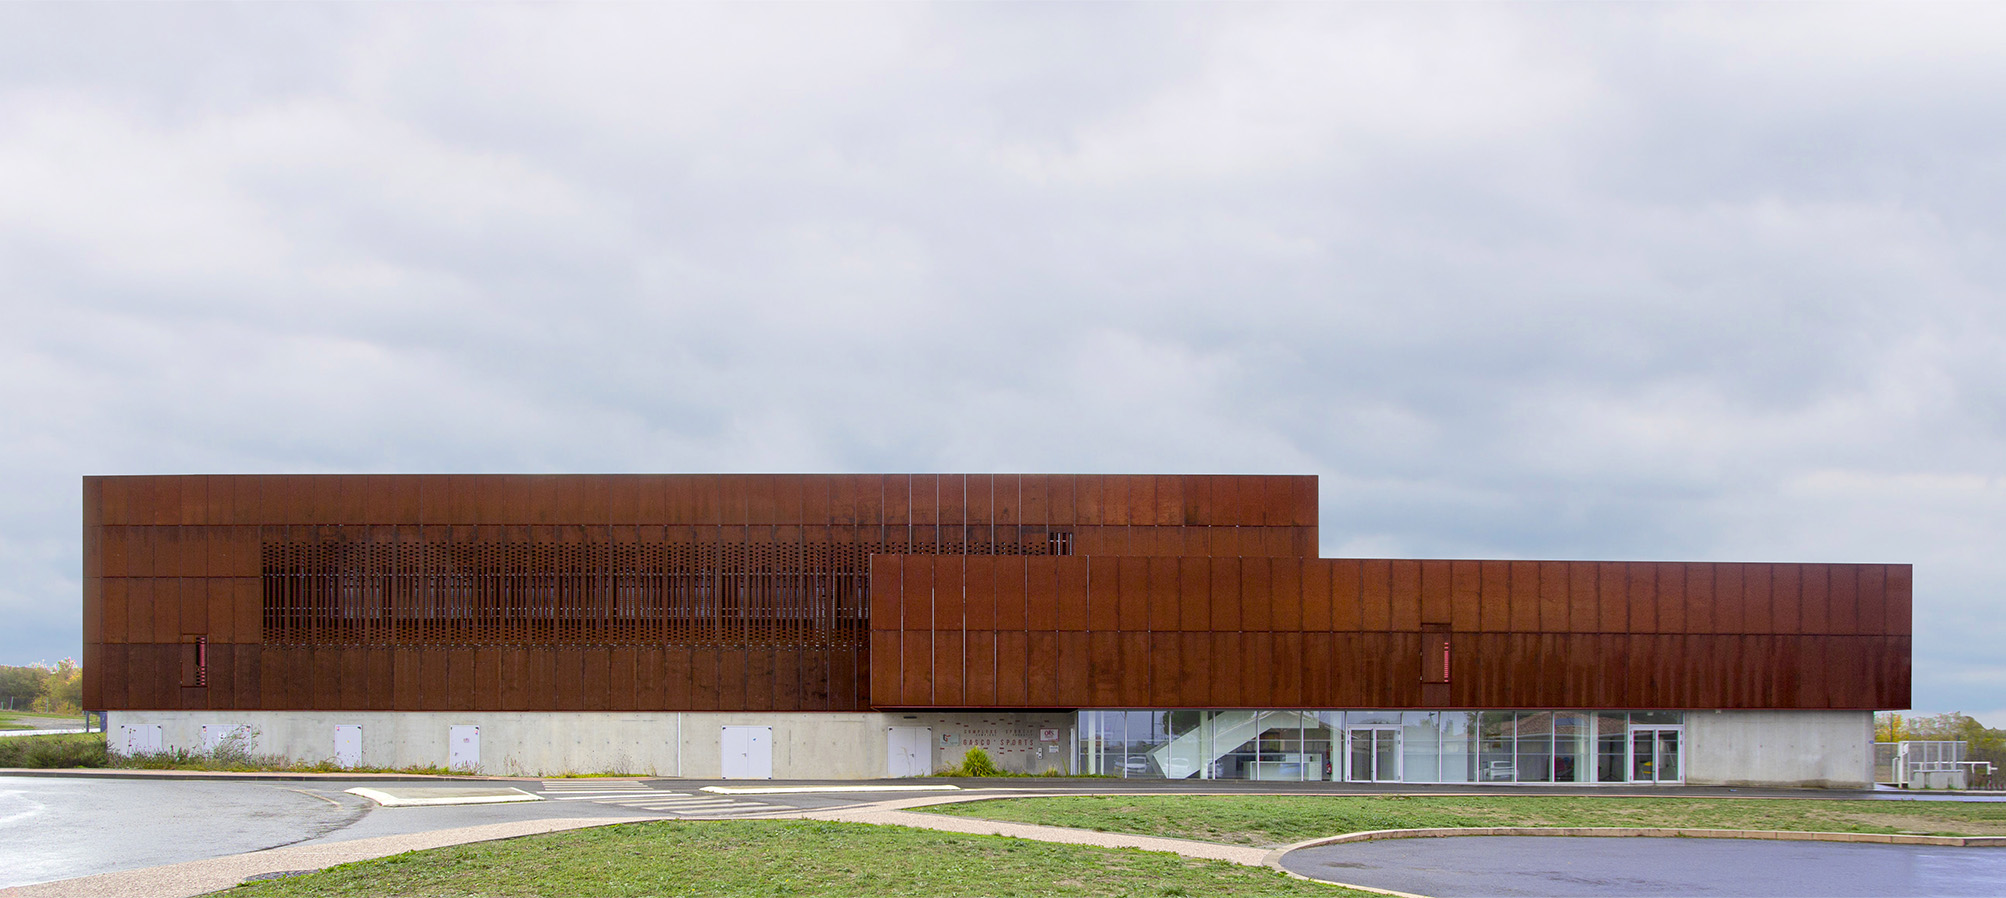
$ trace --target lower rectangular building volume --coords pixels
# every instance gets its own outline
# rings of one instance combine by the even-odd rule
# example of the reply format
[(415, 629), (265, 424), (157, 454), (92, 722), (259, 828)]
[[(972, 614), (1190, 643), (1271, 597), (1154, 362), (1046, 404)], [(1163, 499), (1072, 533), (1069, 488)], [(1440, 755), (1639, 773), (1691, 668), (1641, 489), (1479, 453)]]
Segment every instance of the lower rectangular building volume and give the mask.
[(701, 778), (866, 778), (930, 774), (980, 746), (1008, 770), (1126, 777), (1413, 783), (1870, 785), (1873, 711), (1909, 706), (1912, 570), (1905, 564), (1319, 558), (1317, 483), (1312, 475), (200, 475), (84, 478), (84, 704), (105, 712), (114, 751), (201, 750), (233, 740), (260, 753), (362, 768), (453, 766), (494, 774), (622, 773)]

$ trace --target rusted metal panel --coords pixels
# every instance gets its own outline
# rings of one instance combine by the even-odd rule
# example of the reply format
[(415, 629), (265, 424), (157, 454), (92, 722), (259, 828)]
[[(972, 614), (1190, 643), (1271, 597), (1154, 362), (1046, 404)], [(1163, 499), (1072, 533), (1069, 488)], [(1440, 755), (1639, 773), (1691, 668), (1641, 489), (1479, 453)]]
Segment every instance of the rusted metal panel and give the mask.
[(1714, 580), (1713, 631), (1717, 633), (1751, 633), (1748, 623), (1748, 581), (1751, 565), (1731, 563), (1714, 566)]
[(207, 636), (210, 644), (229, 643), (235, 641), (234, 609), (235, 605), (234, 579), (208, 578), (193, 584), (202, 593), (197, 600), (204, 606), (204, 627), (193, 632)]
[(1241, 679), (1243, 670), (1241, 655), (1242, 633), (1214, 631), (1204, 635), (1209, 642), (1205, 669), (1211, 702), (1214, 707), (1237, 707), (1245, 704)]
[(1146, 624), (1134, 629), (1146, 629), (1152, 632), (1165, 632), (1179, 630), (1180, 605), (1178, 560), (1173, 557), (1153, 557), (1146, 560), (1146, 574), (1148, 604)]
[[(108, 527), (124, 526), (132, 522), (130, 507), (135, 478), (127, 477), (85, 477), (86, 484), (97, 484), (99, 499), (96, 507), (98, 524)], [(90, 516), (87, 510), (85, 519), (89, 527)]]
[(1240, 582), (1241, 609), (1240, 628), (1245, 631), (1254, 632), (1270, 631), (1272, 625), (1273, 600), (1272, 595), (1273, 586), (1270, 559), (1257, 557), (1240, 558), (1241, 577)]
[[(964, 639), (964, 631), (957, 628), (943, 628), (933, 635), (933, 651), (929, 667), (932, 693), (926, 703), (938, 706), (956, 707), (967, 704), (964, 675), (966, 659)], [(1041, 672), (1033, 670), (1033, 675), (1054, 676), (1056, 672), (1049, 670)]]
[(1155, 475), (1152, 493), (1154, 502), (1149, 522), (1161, 527), (1176, 527), (1185, 525), (1184, 511), (1185, 505), (1184, 491), (1185, 478), (1174, 475)]
[(1511, 609), (1510, 566), (1508, 562), (1490, 561), (1476, 562), (1479, 587), (1478, 618), (1477, 629), (1490, 632), (1503, 632), (1511, 630)]
[(1027, 654), (1029, 665), (1027, 669), (1027, 704), (1036, 707), (1053, 707), (1058, 705), (1058, 634), (1054, 631), (1033, 631), (1028, 634), (1027, 645)]
[(1657, 619), (1656, 564), (1633, 562), (1624, 564), (1627, 599), (1628, 630), (1635, 633), (1653, 633), (1659, 631)]
[(1090, 604), (1089, 593), (1089, 559), (1080, 556), (1050, 558), (1055, 568), (1056, 580), (1055, 606), (1057, 613), (1056, 628), (1063, 631), (1083, 631), (1088, 629)]
[(108, 645), (128, 642), (128, 594), (130, 581), (123, 578), (108, 578), (103, 581), (100, 598), (101, 606), (101, 643)]
[(1302, 559), (1278, 557), (1270, 561), (1271, 628), (1277, 632), (1301, 632), (1303, 618)]
[(1333, 564), (1320, 559), (1306, 559), (1301, 562), (1303, 619), (1301, 628), (1306, 632), (1328, 633), (1332, 626), (1332, 584)]
[(1051, 487), (1049, 478), (1043, 475), (1019, 475), (1017, 504), (1018, 512), (1017, 522), (1026, 526), (1045, 527), (1050, 523)]
[(904, 668), (903, 630), (874, 629), (870, 635), (871, 651), (869, 691), (882, 703), (896, 704), (903, 694)]
[(1601, 632), (1629, 632), (1627, 566), (1624, 562), (1602, 562), (1597, 564), (1597, 588), (1596, 615)]
[(1861, 632), (1859, 624), (1858, 567), (1850, 565), (1825, 565), (1827, 577), (1828, 632), (1843, 635), (1855, 635)]
[(1000, 631), (1021, 631), (1027, 628), (1027, 579), (1029, 575), (1025, 558), (1018, 556), (1004, 556), (995, 558), (993, 584), (995, 608), (995, 628)]
[(943, 478), (934, 474), (915, 474), (908, 477), (910, 493), (910, 524), (917, 527), (933, 527), (943, 523), (959, 523), (945, 521), (941, 513)]
[(1512, 561), (1506, 564), (1509, 596), (1507, 621), (1509, 628), (1515, 632), (1530, 633), (1539, 631), (1541, 604), (1540, 598), (1539, 563), (1534, 561)]
[(1543, 632), (1565, 632), (1570, 629), (1569, 606), (1570, 569), (1566, 562), (1554, 561), (1537, 561), (1538, 599), (1537, 629)]
[(997, 704), (1004, 706), (1024, 706), (1028, 703), (1027, 676), (1030, 666), (1027, 634), (1021, 630), (998, 630), (995, 635)]
[(1424, 623), (1449, 623), (1452, 619), (1452, 610), (1455, 594), (1452, 562), (1445, 560), (1420, 560), (1420, 620)]
[(1147, 681), (1150, 685), (1147, 707), (1185, 707), (1185, 699), (1180, 693), (1183, 660), (1181, 640), (1176, 632), (1159, 631), (1148, 634), (1147, 665)]
[(1689, 565), (1677, 563), (1658, 563), (1654, 565), (1655, 571), (1655, 593), (1658, 627), (1663, 633), (1688, 633), (1686, 609), (1687, 601), (1686, 577)]
[(1275, 707), (1302, 707), (1305, 703), (1303, 673), (1305, 658), (1303, 636), (1301, 632), (1277, 632), (1272, 635), (1274, 658), (1271, 668), (1273, 677), (1270, 696)]
[[(633, 645), (615, 645), (608, 650), (609, 709), (616, 711), (631, 711), (640, 709), (640, 690), (638, 680), (638, 651)], [(498, 658), (495, 648), (477, 648), (477, 658)], [(499, 693), (498, 683), (491, 693)], [(498, 681), (499, 669), (497, 665), (495, 672)]]
[(1091, 658), (1088, 633), (1083, 630), (1063, 630), (1056, 633), (1055, 684), (1053, 699), (1057, 706), (1074, 708), (1086, 706), (1091, 698), (1088, 681)]
[(1027, 629), (1034, 632), (1053, 632), (1058, 628), (1058, 587), (1057, 558), (1046, 556), (1024, 557)]
[(1367, 631), (1384, 631), (1390, 627), (1392, 618), (1391, 597), (1392, 561), (1383, 559), (1366, 559), (1361, 562), (1360, 585), (1361, 629)]
[[(739, 653), (744, 660), (743, 697), (736, 703), (736, 707), (751, 711), (775, 710), (777, 687), (777, 666), (774, 658), (775, 650), (767, 646), (753, 645), (742, 648)], [(727, 691), (723, 699), (730, 706), (733, 697), (730, 681), (724, 681)]]
[[(180, 617), (181, 608), (180, 589), (182, 581), (178, 578), (157, 578), (152, 581), (151, 602), (153, 614), (152, 626), (153, 642), (161, 644), (179, 644), (181, 632)], [(136, 597), (141, 594), (136, 591), (132, 594)]]
[(903, 637), (903, 682), (899, 684), (897, 704), (906, 706), (931, 704), (933, 700), (932, 690), (936, 675), (932, 669), (933, 649), (936, 633), (932, 631), (908, 631)]
[[(129, 643), (152, 643), (160, 641), (155, 629), (156, 604), (154, 600), (155, 582), (152, 578), (128, 578), (123, 581), (126, 589), (126, 616), (125, 641)], [(178, 633), (178, 621), (175, 628)]]
[(965, 663), (964, 688), (967, 702), (970, 706), (984, 707), (998, 705), (996, 635), (993, 630), (970, 630), (965, 636)]
[(1390, 617), (1385, 629), (1398, 630), (1417, 630), (1420, 625), (1420, 589), (1421, 569), (1420, 562), (1413, 560), (1392, 560), (1390, 564)]
[[(1898, 635), (1907, 636), (1912, 634), (1913, 569), (1911, 565), (1903, 564), (1886, 565), (1885, 590), (1887, 609), (1883, 632)], [(1906, 705), (1887, 705), (1883, 707), (1906, 707)]]
[(1352, 631), (1362, 628), (1362, 611), (1360, 604), (1362, 562), (1355, 559), (1334, 559), (1320, 562), (1329, 568), (1331, 580), (1330, 594), (1332, 631)]
[(1832, 598), (1830, 586), (1830, 566), (1819, 564), (1801, 565), (1800, 600), (1800, 632), (1816, 634), (1832, 633)]
[(1120, 634), (1110, 631), (1096, 630), (1088, 634), (1087, 650), (1088, 656), (1086, 684), (1088, 693), (1083, 706), (1103, 708), (1119, 707), (1121, 703), (1121, 682), (1128, 672), (1121, 665)]
[(225, 488), (219, 496), (211, 496), (211, 482), (215, 479), (207, 475), (190, 475), (178, 478), (183, 484), (182, 489), (179, 526), (203, 526), (227, 523), (231, 497)]
[(1120, 688), (1120, 702), (1123, 706), (1135, 708), (1148, 707), (1152, 694), (1150, 670), (1149, 634), (1138, 630), (1131, 630), (1120, 633), (1120, 665), (1123, 673)]
[(959, 556), (943, 556), (926, 560), (931, 561), (933, 614), (934, 628), (944, 631), (959, 631), (966, 628), (966, 616), (964, 606), (965, 585), (964, 558)]
[(1854, 576), (1858, 606), (1857, 632), (1864, 635), (1883, 635), (1889, 632), (1886, 628), (1887, 603), (1886, 586), (1887, 571), (1885, 565), (1871, 564), (1856, 567)]
[(1597, 616), (1599, 586), (1598, 579), (1598, 567), (1594, 562), (1567, 562), (1568, 598), (1567, 631), (1578, 633), (1591, 633), (1599, 631)]
[(745, 650), (741, 644), (697, 646), (691, 652), (691, 702), (695, 710), (745, 710), (748, 671)]

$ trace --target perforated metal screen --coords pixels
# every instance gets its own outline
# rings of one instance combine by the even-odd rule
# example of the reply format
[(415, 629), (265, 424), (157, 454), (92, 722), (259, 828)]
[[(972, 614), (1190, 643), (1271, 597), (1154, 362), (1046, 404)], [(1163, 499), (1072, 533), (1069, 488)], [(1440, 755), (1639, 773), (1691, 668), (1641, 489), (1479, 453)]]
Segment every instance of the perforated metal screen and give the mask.
[(1018, 542), (914, 545), (902, 543), (595, 543), (298, 541), (263, 545), (263, 642), (282, 645), (467, 645), (674, 644), (844, 648), (868, 642), (869, 558), (874, 554), (1045, 555), (1055, 544), (1041, 534)]

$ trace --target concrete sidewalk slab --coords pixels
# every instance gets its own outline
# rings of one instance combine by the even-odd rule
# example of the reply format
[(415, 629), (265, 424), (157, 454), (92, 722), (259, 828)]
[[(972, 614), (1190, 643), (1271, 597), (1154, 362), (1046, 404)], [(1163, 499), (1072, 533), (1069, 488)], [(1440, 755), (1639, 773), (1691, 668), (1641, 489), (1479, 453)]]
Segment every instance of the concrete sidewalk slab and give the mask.
[(385, 807), (403, 807), (505, 803), (542, 800), (539, 796), (511, 787), (401, 786), (388, 786), (380, 788), (364, 787), (350, 788), (346, 792), (370, 799)]
[(289, 846), (226, 857), (1, 889), (0, 898), (189, 898), (229, 888), (249, 878), (266, 874), (318, 870), (339, 864), (440, 847), (578, 829), (659, 819), (655, 817), (604, 818), (606, 817), (531, 820), (349, 841)]
[(322, 773), (315, 772), (220, 771), (130, 769), (124, 768), (0, 768), (0, 776), (118, 779), (133, 780), (221, 780), (291, 782), (340, 781), (435, 782), (468, 782), (477, 783), (508, 779), (495, 777), (442, 776), (437, 775), (346, 771)]
[(711, 793), (735, 795), (744, 794), (799, 794), (822, 793), (891, 793), (914, 792), (961, 792), (961, 787), (953, 785), (889, 785), (879, 786), (857, 785), (812, 785), (808, 786), (777, 786), (757, 787), (703, 786), (700, 791)]

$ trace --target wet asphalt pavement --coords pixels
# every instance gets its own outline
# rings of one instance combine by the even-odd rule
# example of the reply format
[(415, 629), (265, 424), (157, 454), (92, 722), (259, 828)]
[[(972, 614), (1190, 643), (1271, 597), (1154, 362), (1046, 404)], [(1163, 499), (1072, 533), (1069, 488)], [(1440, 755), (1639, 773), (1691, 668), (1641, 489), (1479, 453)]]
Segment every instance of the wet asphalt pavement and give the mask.
[(1323, 846), (1290, 852), (1280, 861), (1286, 869), (1317, 879), (1446, 898), (1505, 896), (1713, 896), (1755, 898), (1882, 898), (1886, 896), (1968, 896), (1990, 898), (2006, 894), (2006, 848), (1950, 847), (1721, 839), (1498, 836), (1402, 839)]
[[(712, 809), (689, 812), (716, 815), (715, 797), (698, 791), (706, 785), (805, 785), (800, 783), (650, 779), (643, 785), (663, 797), (590, 798), (497, 804), (385, 808), (344, 790), (358, 786), (385, 786), (381, 779), (254, 780), (197, 776), (186, 778), (111, 778), (59, 776), (0, 776), (0, 888), (238, 854), (287, 845), (335, 842), (490, 824), (564, 817), (604, 817), (609, 820), (674, 818), (680, 801), (712, 804)], [(1326, 783), (1241, 783), (1089, 779), (929, 780), (916, 782), (934, 785), (952, 783), (1004, 797), (1023, 792), (1143, 793), (1426, 794), (1439, 789), (1408, 784), (1399, 789)], [(744, 814), (839, 807), (913, 795), (898, 792), (725, 795), (743, 803)], [(1656, 789), (1630, 794), (1821, 798), (1921, 798), (1913, 793), (1808, 792), (1697, 788)], [(487, 787), (506, 784), (534, 793), (547, 792), (541, 781), (421, 780), (405, 785)], [(1483, 854), (1468, 867), (1459, 861), (1417, 860), (1445, 874), (1492, 869), (1497, 857)], [(2006, 869), (1986, 867), (1986, 890), (1938, 893), (2006, 895)], [(1373, 846), (1446, 846), (1489, 839), (1462, 839), (1369, 843)], [(1953, 859), (1982, 854), (2006, 864), (2006, 849), (1950, 849)], [(1528, 794), (1525, 789), (1438, 787), (1444, 793)], [(1611, 790), (1541, 789), (1540, 794), (1625, 794)], [(1574, 843), (1619, 843), (1633, 847), (1653, 840), (1575, 839)], [(1429, 893), (1404, 874), (1394, 889)], [(1525, 857), (1523, 836), (1501, 857)], [(1774, 891), (1685, 892), (1693, 894), (1785, 894)], [(1496, 891), (1439, 891), (1434, 894), (1519, 894)], [(1929, 894), (1897, 887), (1877, 894)], [(915, 781), (878, 781), (889, 786), (914, 785)], [(1831, 889), (1790, 894), (1843, 894)], [(1328, 878), (1370, 884), (1341, 874)], [(1610, 894), (1608, 889), (1564, 894)], [(1509, 879), (1477, 880), (1497, 885)], [(850, 781), (828, 785), (869, 785)]]
[[(386, 808), (344, 790), (358, 786), (389, 787), (381, 780), (114, 779), (77, 777), (0, 776), (0, 888), (237, 854), (288, 845), (344, 841), (544, 818), (604, 816), (610, 820), (673, 817), (676, 813), (588, 799), (486, 804)], [(829, 808), (897, 797), (900, 793), (749, 795), (741, 798), (747, 813), (793, 808)], [(475, 788), (506, 784), (535, 794), (544, 791), (540, 781), (446, 780), (409, 782), (402, 785)], [(710, 782), (648, 780), (649, 786), (665, 794), (690, 794)], [(731, 814), (713, 807), (706, 814)]]

